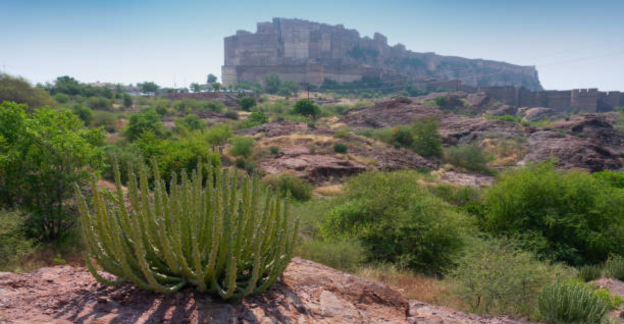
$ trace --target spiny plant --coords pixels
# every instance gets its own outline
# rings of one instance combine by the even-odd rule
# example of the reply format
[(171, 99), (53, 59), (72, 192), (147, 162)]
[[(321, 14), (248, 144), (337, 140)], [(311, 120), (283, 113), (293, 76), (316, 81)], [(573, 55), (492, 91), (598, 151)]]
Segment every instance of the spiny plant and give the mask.
[(574, 324), (578, 323), (595, 324), (602, 323), (610, 307), (609, 301), (604, 299), (589, 288), (578, 283), (570, 282), (555, 282), (544, 287), (539, 295), (538, 302), (540, 313), (545, 321), (549, 323), (560, 324)]
[[(287, 203), (273, 192), (262, 190), (257, 177), (250, 178), (245, 175), (242, 179), (236, 174), (207, 166), (207, 177), (203, 176), (204, 167), (199, 163), (197, 169), (191, 172), (190, 178), (183, 171), (179, 179), (174, 172), (167, 191), (165, 181), (160, 179), (156, 162), (152, 159), (154, 183), (153, 193), (149, 190), (147, 166), (141, 165), (138, 178), (130, 167), (127, 195), (123, 193), (118, 167), (115, 162), (116, 193), (98, 190), (94, 176), (91, 182), (93, 207), (91, 212), (77, 185), (80, 216), (80, 229), (89, 251), (85, 256), (87, 267), (96, 280), (105, 285), (116, 285), (128, 280), (143, 289), (165, 293), (172, 293), (188, 285), (194, 286), (200, 291), (217, 295), (224, 299), (236, 299), (261, 292), (273, 285), (291, 260), (298, 224), (289, 220)], [(97, 273), (93, 260), (106, 271), (119, 278), (111, 281)]]
[(583, 280), (585, 282), (587, 282), (599, 279), (602, 275), (602, 268), (598, 265), (584, 265), (586, 266), (582, 266), (579, 270), (579, 278)]

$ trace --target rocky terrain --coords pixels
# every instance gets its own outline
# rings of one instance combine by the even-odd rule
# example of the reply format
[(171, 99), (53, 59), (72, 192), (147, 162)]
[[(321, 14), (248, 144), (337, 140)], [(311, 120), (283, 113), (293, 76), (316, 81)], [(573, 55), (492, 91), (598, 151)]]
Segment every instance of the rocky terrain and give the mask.
[(146, 292), (132, 286), (105, 287), (96, 282), (85, 268), (62, 266), (43, 268), (27, 274), (0, 273), (0, 323), (29, 324), (58, 323), (104, 324), (147, 323), (221, 323), (225, 324), (250, 323), (268, 324), (273, 323), (373, 323), (386, 324), (415, 323), (463, 323), (504, 324), (525, 323), (504, 317), (484, 317), (406, 299), (401, 294), (387, 286), (340, 272), (310, 261), (295, 258), (275, 286), (263, 294), (241, 301), (223, 302), (195, 292), (189, 288), (173, 295), (165, 295)]

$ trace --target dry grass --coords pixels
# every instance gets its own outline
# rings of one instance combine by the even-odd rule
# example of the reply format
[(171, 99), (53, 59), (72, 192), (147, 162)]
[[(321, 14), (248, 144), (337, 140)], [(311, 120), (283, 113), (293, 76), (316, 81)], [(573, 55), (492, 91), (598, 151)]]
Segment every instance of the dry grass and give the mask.
[(323, 135), (307, 134), (294, 133), (288, 135), (269, 138), (263, 141), (263, 145), (268, 146), (288, 147), (289, 146), (304, 146), (313, 144), (319, 146), (323, 146), (332, 145), (337, 140), (330, 136)]
[(523, 158), (526, 152), (526, 148), (520, 143), (514, 140), (490, 138), (483, 140), (482, 145), (486, 153), (495, 156), (497, 159), (489, 164), (496, 167), (499, 166), (507, 166), (514, 165)]
[(336, 196), (341, 194), (342, 193), (343, 185), (341, 184), (324, 184), (324, 185), (317, 187), (314, 191), (315, 194), (323, 196)]
[(354, 162), (359, 163), (367, 167), (368, 169), (375, 168), (379, 165), (377, 160), (373, 158), (369, 158), (353, 154), (346, 154), (346, 158)]
[(370, 280), (383, 283), (400, 292), (409, 299), (415, 299), (424, 302), (453, 308), (458, 309), (462, 309), (461, 300), (453, 291), (451, 283), (434, 278), (414, 273), (407, 270), (402, 270), (392, 265), (368, 265), (355, 270), (355, 275)]

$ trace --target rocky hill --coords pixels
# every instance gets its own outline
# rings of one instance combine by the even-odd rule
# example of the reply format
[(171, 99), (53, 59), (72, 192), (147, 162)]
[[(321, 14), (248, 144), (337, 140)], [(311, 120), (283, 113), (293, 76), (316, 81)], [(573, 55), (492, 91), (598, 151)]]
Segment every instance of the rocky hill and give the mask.
[(515, 65), (503, 62), (479, 59), (469, 59), (452, 56), (444, 56), (433, 53), (419, 53), (408, 50), (401, 44), (390, 46), (385, 35), (375, 33), (373, 38), (360, 36), (358, 31), (339, 25), (335, 26), (298, 19), (274, 18), (272, 22), (257, 23), (257, 32), (238, 31), (224, 40), (225, 60), (222, 70), (222, 79), (225, 86), (246, 81), (264, 82), (264, 77), (271, 73), (278, 73), (282, 80), (320, 85), (327, 79), (340, 83), (358, 81), (364, 77), (381, 79), (386, 84), (403, 84), (408, 81), (413, 84), (420, 82), (437, 87), (454, 89), (459, 79), (464, 86), (522, 86), (531, 90), (542, 90), (535, 67)]

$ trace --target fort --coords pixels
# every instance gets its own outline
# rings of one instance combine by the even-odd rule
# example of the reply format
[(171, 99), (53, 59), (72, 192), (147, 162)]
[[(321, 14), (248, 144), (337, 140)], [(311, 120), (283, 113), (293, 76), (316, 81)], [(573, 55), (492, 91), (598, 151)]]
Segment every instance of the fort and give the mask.
[(424, 83), (434, 81), (442, 83), (449, 82), (457, 87), (456, 79), (461, 80), (465, 87), (504, 86), (521, 86), (531, 90), (542, 90), (535, 67), (515, 65), (503, 62), (438, 55), (434, 53), (420, 53), (409, 51), (401, 44), (390, 46), (386, 37), (378, 32), (371, 37), (361, 37), (358, 31), (346, 28), (342, 25), (331, 25), (296, 19), (273, 18), (272, 22), (259, 22), (255, 33), (238, 30), (235, 35), (224, 38), (224, 64), (222, 68), (222, 80), (225, 87), (246, 81), (263, 83), (266, 76), (271, 73), (278, 73), (282, 80), (319, 86), (327, 79), (339, 83), (358, 81), (364, 77), (377, 78), (389, 84)]

